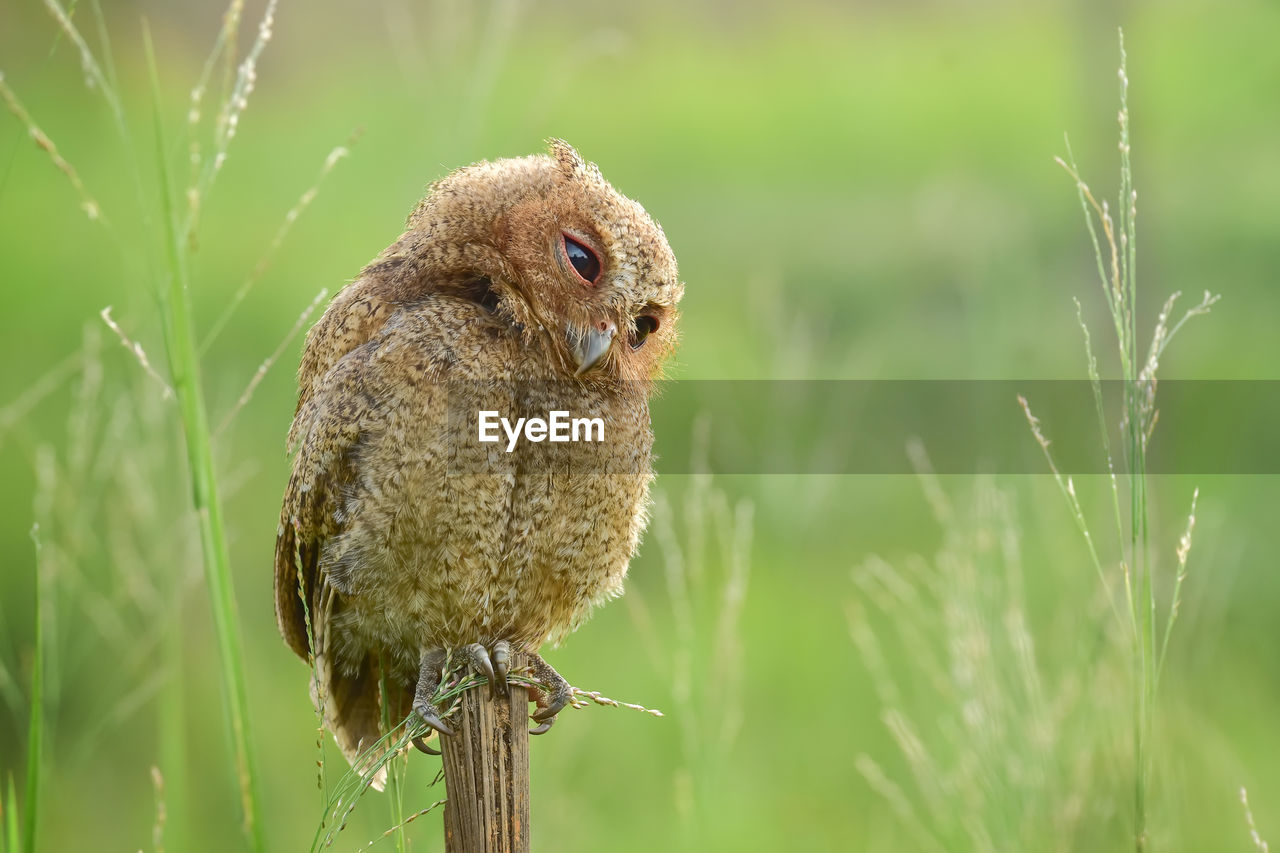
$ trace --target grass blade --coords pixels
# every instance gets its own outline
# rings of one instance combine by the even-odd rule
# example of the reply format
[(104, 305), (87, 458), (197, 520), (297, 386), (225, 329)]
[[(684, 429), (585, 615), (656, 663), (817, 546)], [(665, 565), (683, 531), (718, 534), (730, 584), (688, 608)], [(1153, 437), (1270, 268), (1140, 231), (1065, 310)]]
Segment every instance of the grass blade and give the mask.
[(155, 116), (156, 146), (168, 262), (167, 287), (161, 288), (162, 319), (173, 387), (178, 400), (186, 443), (194, 507), (198, 518), (204, 567), (219, 650), (222, 685), (226, 699), (240, 790), (245, 832), (254, 851), (266, 849), (260, 817), (260, 787), (251, 752), (244, 656), (230, 570), (228, 548), (218, 491), (207, 413), (201, 384), (188, 289), (185, 241), (176, 219), (161, 118), (158, 74), (149, 28), (143, 29)]
[(7, 788), (4, 809), (5, 818), (4, 825), (4, 851), (15, 853), (20, 849), (20, 832), (17, 814), (17, 804), (16, 791), (13, 779), (10, 774), (7, 781)]
[[(44, 732), (43, 727), (44, 710), (43, 693), (44, 645), (44, 620), (43, 581), (40, 571), (40, 541), (38, 537), (38, 527), (33, 527), (31, 534), (36, 553), (36, 563), (34, 629), (35, 633), (32, 672), (32, 682), (29, 706), (29, 716), (24, 828), (25, 832), (22, 849), (28, 853), (34, 853), (36, 848)], [(11, 847), (15, 850), (19, 849), (15, 839)], [(16, 820), (16, 816), (11, 813), (10, 820)]]

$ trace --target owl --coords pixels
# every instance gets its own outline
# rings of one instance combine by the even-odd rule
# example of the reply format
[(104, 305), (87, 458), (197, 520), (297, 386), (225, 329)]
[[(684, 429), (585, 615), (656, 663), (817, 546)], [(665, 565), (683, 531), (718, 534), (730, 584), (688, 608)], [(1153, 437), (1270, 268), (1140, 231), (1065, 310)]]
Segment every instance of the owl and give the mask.
[[(432, 702), (447, 655), (467, 661), (503, 694), (513, 648), (527, 653), (537, 682), (534, 734), (545, 731), (573, 696), (569, 684), (538, 655), (539, 648), (567, 636), (599, 603), (617, 595), (644, 528), (652, 472), (649, 397), (677, 338), (677, 309), (684, 288), (664, 232), (640, 204), (621, 195), (567, 143), (551, 139), (548, 154), (476, 163), (435, 182), (410, 216), (403, 234), (339, 292), (307, 337), (299, 371), (299, 402), (288, 440), (295, 457), (281, 512), (275, 554), (275, 603), (280, 631), (291, 649), (314, 664), (312, 694), (339, 746), (352, 763), (382, 735), (383, 710), (397, 723), (412, 710), (444, 737), (453, 733)], [(530, 440), (481, 443), (476, 422), (483, 411), (513, 422), (554, 412), (600, 418), (607, 441), (597, 444)]]

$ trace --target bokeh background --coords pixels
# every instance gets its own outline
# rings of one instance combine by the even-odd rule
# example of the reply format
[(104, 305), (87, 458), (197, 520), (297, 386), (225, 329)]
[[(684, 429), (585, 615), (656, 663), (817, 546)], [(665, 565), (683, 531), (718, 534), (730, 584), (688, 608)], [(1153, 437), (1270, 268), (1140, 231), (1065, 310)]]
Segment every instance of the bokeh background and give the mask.
[[(306, 670), (275, 634), (270, 569), (300, 340), (293, 337), (243, 408), (235, 401), (322, 287), (333, 292), (392, 240), (428, 181), (472, 160), (537, 152), (547, 136), (564, 136), (663, 223), (688, 283), (676, 379), (1035, 379), (1083, 377), (1084, 356), (1072, 298), (1079, 298), (1107, 376), (1117, 371), (1092, 256), (1071, 181), (1054, 163), (1066, 132), (1095, 192), (1115, 197), (1118, 25), (1126, 28), (1139, 211), (1140, 326), (1147, 331), (1168, 293), (1222, 293), (1223, 301), (1183, 331), (1161, 364), (1163, 378), (1280, 380), (1280, 155), (1280, 6), (1264, 0), (1016, 3), (442, 2), (284, 2), (222, 172), (205, 203), (190, 275), (202, 340), (247, 280), (257, 282), (203, 355), (206, 388), (216, 439), (247, 660), (253, 743), (273, 850), (307, 849), (323, 808)], [(575, 684), (666, 711), (665, 718), (597, 707), (570, 713), (532, 749), (536, 849), (1121, 849), (1132, 846), (1132, 765), (1126, 652), (1071, 514), (1048, 476), (983, 477), (976, 461), (971, 477), (666, 476), (626, 597), (604, 609), (549, 657)], [(184, 178), (188, 98), (225, 13), (217, 2), (102, 3), (132, 143), (127, 145), (43, 3), (1, 0), (0, 71), (106, 213), (109, 228), (86, 218), (75, 190), (10, 112), (0, 113), (0, 483), (0, 773), (23, 782), (36, 586), (43, 591), (47, 656), (40, 850), (153, 849), (159, 798), (166, 850), (236, 850), (244, 845), (207, 596), (200, 568), (176, 409), (98, 317), (103, 307), (165, 373), (158, 306), (157, 154), (139, 21), (147, 17), (157, 48), (169, 163)], [(1253, 846), (1239, 792), (1246, 785), (1260, 834), (1280, 839), (1280, 585), (1274, 477), (1155, 477), (1151, 536), (1165, 602), (1193, 488), (1201, 488), (1195, 540), (1158, 705), (1150, 823), (1153, 849), (1246, 851)], [(359, 850), (393, 823), (385, 796), (367, 796), (334, 847)], [(1105, 482), (1077, 484), (1109, 570), (1120, 571)], [(407, 810), (439, 800), (433, 759), (413, 756)], [(336, 145), (348, 148), (279, 245), (271, 242)], [(413, 850), (443, 849), (438, 812), (407, 827)], [(93, 3), (79, 2), (72, 16), (101, 55)], [(263, 5), (248, 3), (237, 56), (249, 49)], [(219, 102), (219, 71), (201, 116), (204, 139)], [(1201, 411), (1202, 423), (1232, 421), (1233, 411)], [(1157, 427), (1195, 434), (1196, 418)], [(716, 441), (713, 421), (690, 445)], [(328, 749), (330, 782), (342, 764)]]

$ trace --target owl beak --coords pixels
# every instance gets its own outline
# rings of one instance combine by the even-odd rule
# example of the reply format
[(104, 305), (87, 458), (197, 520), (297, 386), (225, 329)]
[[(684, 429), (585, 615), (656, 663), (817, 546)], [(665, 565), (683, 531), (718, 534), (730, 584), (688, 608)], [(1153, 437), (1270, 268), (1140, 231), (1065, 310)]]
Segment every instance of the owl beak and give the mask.
[(616, 324), (611, 321), (601, 321), (596, 323), (581, 336), (572, 336), (571, 349), (578, 366), (575, 375), (579, 377), (601, 363), (608, 353), (617, 334)]

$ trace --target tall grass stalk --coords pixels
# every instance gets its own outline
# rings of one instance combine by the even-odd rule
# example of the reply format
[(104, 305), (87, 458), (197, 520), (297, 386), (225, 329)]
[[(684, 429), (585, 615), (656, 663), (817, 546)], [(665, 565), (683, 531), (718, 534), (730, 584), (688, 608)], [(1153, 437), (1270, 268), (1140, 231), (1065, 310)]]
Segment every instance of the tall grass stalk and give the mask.
[[(404, 795), (405, 779), (407, 768), (407, 752), (390, 761), (387, 766), (387, 786), (389, 790), (389, 805), (393, 824), (386, 834), (394, 836), (397, 853), (407, 853), (407, 839), (405, 833)], [(387, 670), (385, 665), (380, 668), (382, 674), (379, 685), (381, 701), (382, 730), (388, 732), (394, 729), (398, 722), (391, 720), (390, 695), (385, 674)]]
[[(197, 178), (187, 193), (194, 212), (180, 226), (175, 212), (161, 117), (158, 76), (149, 30), (143, 27), (155, 116), (156, 161), (161, 187), (161, 204), (166, 262), (147, 265), (157, 283), (173, 392), (177, 398), (187, 447), (188, 466), (221, 662), (221, 681), (227, 704), (246, 833), (254, 850), (264, 850), (259, 801), (259, 785), (250, 744), (243, 652), (232, 586), (226, 534), (223, 523), (208, 422), (200, 379), (193, 318), (188, 297), (187, 253), (195, 220), (194, 207), (208, 191), (218, 167), (222, 165), (239, 114), (245, 109), (254, 74), (254, 61), (269, 37), (274, 0), (269, 4), (249, 61), (241, 67), (241, 78), (222, 109), (228, 121), (220, 123), (216, 136), (217, 162)], [(108, 105), (133, 170), (141, 218), (149, 226), (154, 218), (145, 194), (142, 167), (116, 85), (116, 76), (100, 7), (93, 3), (106, 69), (58, 0), (43, 0), (62, 33), (74, 44), (86, 79)], [(6, 85), (0, 93), (9, 108), (23, 123), (34, 140), (67, 177), (90, 218), (107, 225), (108, 219), (75, 170), (62, 156)], [(40, 736), (39, 667), (33, 684), (31, 741), (33, 749), (26, 794), (27, 824), (35, 824)], [(241, 2), (234, 0), (213, 55), (231, 52), (229, 33), (234, 34)], [(179, 758), (171, 747), (176, 738), (171, 730), (166, 738), (169, 765)], [(128, 346), (130, 342), (104, 312), (104, 319)], [(148, 365), (140, 346), (131, 347), (145, 369)], [(25, 830), (29, 850), (34, 842), (34, 825)], [(114, 244), (125, 254), (117, 235), (111, 234)]]
[(20, 832), (17, 814), (17, 798), (15, 785), (12, 776), (8, 776), (4, 804), (4, 845), (2, 849), (7, 853), (16, 853), (20, 848)]
[(29, 713), (24, 827), (23, 838), (25, 853), (35, 853), (37, 842), (43, 753), (45, 705), (44, 700), (44, 671), (45, 667), (44, 582), (41, 570), (39, 529), (38, 525), (32, 528), (31, 534), (36, 553), (36, 562), (34, 628), (35, 635), (32, 668), (31, 690), (29, 700)]
[[(170, 376), (168, 382), (152, 369), (141, 346), (131, 341), (105, 310), (102, 318), (141, 364), (176, 400), (186, 445), (186, 458), (219, 654), (221, 687), (227, 702), (227, 712), (246, 836), (253, 850), (265, 849), (260, 803), (260, 786), (251, 747), (244, 655), (235, 601), (209, 422), (199, 370), (199, 351), (189, 294), (189, 254), (194, 249), (199, 210), (225, 160), (256, 79), (256, 63), (271, 35), (276, 0), (268, 0), (256, 37), (244, 61), (237, 66), (235, 46), (244, 2), (231, 0), (219, 35), (193, 94), (186, 119), (192, 171), (180, 210), (171, 177), (159, 93), (160, 85), (150, 33), (144, 22), (143, 35), (151, 84), (155, 137), (155, 165), (160, 187), (159, 211), (146, 192), (145, 161), (138, 153), (119, 91), (104, 18), (96, 0), (92, 4), (102, 61), (58, 0), (43, 0), (62, 34), (74, 45), (87, 82), (107, 104), (132, 168), (141, 221), (150, 228), (159, 220), (162, 261), (141, 251), (156, 287)], [(181, 643), (176, 637), (165, 646), (170, 675), (168, 698), (163, 711), (162, 752), (169, 772), (168, 797), (181, 809), (183, 786)], [(36, 125), (14, 93), (0, 81), (4, 101), (71, 184), (89, 217), (106, 226), (108, 219), (75, 170)], [(202, 159), (196, 138), (202, 97), (221, 59), (222, 94), (212, 135), (212, 157)], [(271, 355), (240, 400), (242, 406), (274, 359)], [(37, 805), (33, 781), (27, 781), (26, 808), (32, 814)], [(291, 224), (315, 195), (312, 188), (285, 222)], [(107, 230), (127, 263), (131, 260), (118, 234)], [(346, 149), (327, 160), (322, 178)], [(33, 726), (39, 693), (33, 688)], [(32, 743), (38, 747), (40, 728), (33, 728)], [(288, 228), (284, 228), (271, 248), (277, 248)], [(181, 610), (180, 594), (174, 608)]]
[(162, 321), (172, 385), (178, 401), (186, 443), (194, 506), (197, 514), (206, 577), (218, 643), (223, 688), (225, 692), (240, 786), (244, 828), (254, 851), (266, 849), (261, 820), (260, 787), (252, 753), (243, 648), (230, 571), (230, 563), (217, 480), (209, 424), (201, 383), (193, 317), (188, 296), (188, 242), (175, 214), (160, 100), (159, 79), (149, 27), (144, 26), (143, 33), (153, 101), (157, 164), (167, 256), (167, 288), (161, 291)]
[[(190, 765), (185, 735), (186, 706), (183, 674), (183, 633), (172, 628), (164, 633), (161, 652), (169, 678), (160, 700), (158, 728), (160, 760), (166, 787), (167, 834), (172, 848), (176, 850), (185, 849), (187, 823), (190, 813), (184, 769)], [(171, 603), (175, 613), (181, 613), (184, 596), (181, 587)]]
[[(1132, 177), (1127, 65), (1121, 32), (1119, 80), (1119, 132), (1120, 178), (1117, 216), (1113, 218), (1108, 201), (1099, 202), (1081, 177), (1068, 141), (1066, 160), (1056, 159), (1074, 180), (1086, 225), (1095, 252), (1100, 283), (1114, 325), (1123, 391), (1122, 416), (1120, 423), (1123, 473), (1117, 477), (1097, 364), (1082, 316), (1087, 359), (1109, 471), (1115, 519), (1121, 544), (1119, 561), (1126, 606), (1122, 619), (1127, 632), (1132, 673), (1133, 805), (1133, 833), (1135, 850), (1144, 850), (1148, 842), (1149, 796), (1153, 756), (1152, 729), (1160, 675), (1179, 608), (1195, 517), (1196, 491), (1185, 533), (1177, 547), (1178, 568), (1162, 629), (1159, 621), (1154, 565), (1149, 534), (1146, 450), (1157, 420), (1155, 401), (1159, 361), (1169, 341), (1190, 317), (1206, 313), (1219, 298), (1208, 293), (1171, 328), (1168, 322), (1178, 293), (1171, 295), (1158, 316), (1145, 360), (1140, 356), (1137, 321), (1137, 196)], [(1076, 519), (1106, 590), (1110, 591), (1110, 580), (1097, 551), (1071, 478), (1063, 478), (1054, 463), (1047, 440), (1025, 399), (1020, 398), (1025, 414)], [(1127, 525), (1120, 507), (1128, 505)]]

